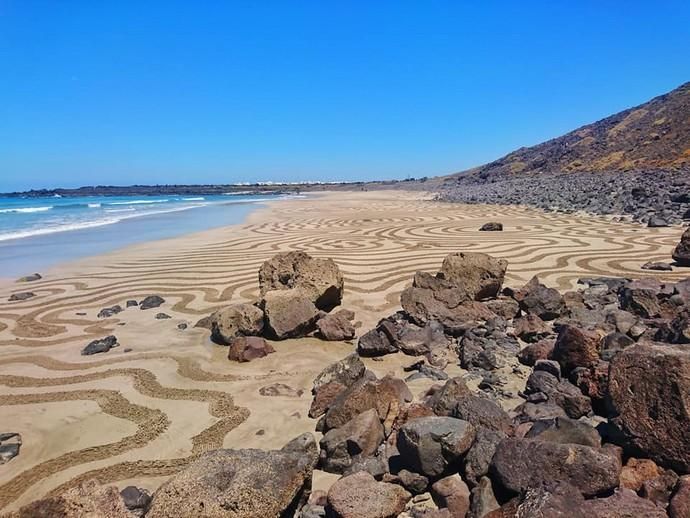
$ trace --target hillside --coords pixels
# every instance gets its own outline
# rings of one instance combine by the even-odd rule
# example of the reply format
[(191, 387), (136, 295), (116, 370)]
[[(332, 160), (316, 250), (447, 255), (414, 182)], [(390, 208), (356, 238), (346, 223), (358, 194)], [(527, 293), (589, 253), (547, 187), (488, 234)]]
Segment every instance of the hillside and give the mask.
[(565, 135), (531, 147), (519, 149), (498, 160), (466, 172), (471, 175), (486, 178), (499, 177), (515, 173), (624, 171), (658, 169), (675, 170), (690, 166), (690, 81), (676, 89), (642, 104), (577, 129)]

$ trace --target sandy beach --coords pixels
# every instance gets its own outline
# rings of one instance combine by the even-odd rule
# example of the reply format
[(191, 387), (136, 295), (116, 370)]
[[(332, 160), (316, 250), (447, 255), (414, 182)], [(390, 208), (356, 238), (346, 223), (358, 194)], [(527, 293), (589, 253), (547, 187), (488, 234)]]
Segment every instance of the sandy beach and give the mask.
[[(307, 417), (312, 379), (327, 365), (353, 351), (355, 343), (328, 343), (313, 338), (275, 342), (276, 353), (243, 365), (226, 360), (227, 349), (210, 343), (207, 330), (192, 327), (199, 319), (232, 302), (252, 301), (258, 296), (257, 271), (261, 263), (280, 251), (301, 250), (314, 256), (333, 258), (345, 275), (344, 307), (354, 310), (363, 332), (399, 307), (399, 295), (417, 270), (436, 271), (446, 254), (459, 251), (480, 251), (509, 260), (506, 285), (519, 287), (537, 273), (544, 284), (563, 290), (574, 287), (579, 277), (606, 276), (685, 278), (689, 271), (653, 272), (639, 269), (646, 261), (668, 261), (681, 232), (680, 227), (654, 228), (597, 217), (550, 213), (519, 207), (450, 204), (431, 201), (427, 194), (393, 191), (328, 193), (270, 203), (250, 216), (244, 224), (129, 247), (116, 252), (65, 264), (46, 272), (40, 281), (18, 284), (11, 280), (0, 281), (0, 432), (20, 432), (23, 442), (20, 455), (0, 467), (0, 511), (7, 511), (89, 478), (122, 486), (133, 483), (153, 490), (201, 451), (223, 447), (277, 448), (298, 434), (314, 430), (315, 421)], [(105, 320), (96, 317), (101, 308), (156, 294), (167, 300), (162, 308), (144, 311), (134, 307)], [(378, 376), (392, 371), (399, 375), (412, 358), (393, 354), (380, 361), (365, 361)], [(114, 333), (122, 346), (87, 358), (79, 353), (89, 341)], [(259, 388), (279, 382), (304, 392), (299, 396), (261, 396)], [(504, 232), (477, 232), (486, 221), (502, 221)], [(22, 302), (7, 302), (10, 294), (32, 290), (37, 296)], [(415, 395), (422, 393), (431, 382), (417, 381), (409, 385)], [(314, 484), (326, 486), (330, 478), (320, 474)], [(157, 312), (167, 313), (171, 319), (155, 320)]]

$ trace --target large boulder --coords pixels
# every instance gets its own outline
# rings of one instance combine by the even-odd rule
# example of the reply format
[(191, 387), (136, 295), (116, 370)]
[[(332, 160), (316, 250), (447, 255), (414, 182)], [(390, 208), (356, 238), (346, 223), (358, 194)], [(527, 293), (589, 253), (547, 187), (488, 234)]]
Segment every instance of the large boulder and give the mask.
[(319, 317), (319, 312), (315, 305), (306, 297), (302, 295), (297, 291), (277, 290), (264, 293), (263, 305), (267, 330), (270, 337), (279, 340), (290, 338), (302, 337), (314, 331), (316, 323)]
[(401, 294), (401, 304), (403, 309), (412, 321), (419, 326), (423, 326), (432, 321), (438, 321), (450, 335), (459, 335), (483, 322), (497, 316), (487, 306), (473, 300), (472, 293), (464, 286), (455, 284), (447, 279), (436, 277), (424, 272), (416, 272), (412, 286), (404, 290)]
[(625, 349), (611, 360), (609, 379), (609, 394), (616, 424), (625, 434), (633, 447), (660, 464), (685, 473), (690, 472), (690, 345), (639, 344)]
[(393, 353), (400, 351), (411, 356), (428, 355), (434, 351), (447, 349), (450, 343), (444, 332), (444, 328), (438, 321), (430, 320), (421, 326), (407, 320), (403, 312), (398, 312), (379, 321), (376, 327), (363, 335), (358, 342), (358, 352), (363, 356), (378, 356)]
[(206, 452), (179, 473), (167, 481), (155, 492), (147, 518), (167, 518), (173, 516), (185, 516), (263, 518), (293, 515), (305, 492), (310, 489), (312, 472), (318, 458), (316, 442), (311, 434), (304, 434), (286, 444), (282, 449), (269, 451), (253, 449), (235, 450), (222, 449)]
[(213, 313), (209, 318), (211, 329), (211, 339), (216, 343), (223, 345), (228, 345), (232, 343), (235, 338), (246, 336), (260, 336), (264, 328), (264, 312), (254, 304), (240, 303), (228, 306)]
[(342, 473), (351, 466), (354, 460), (375, 455), (378, 446), (384, 441), (384, 429), (377, 412), (372, 408), (356, 416), (341, 427), (332, 429), (325, 434), (320, 442), (320, 465), (325, 471), (335, 473)]
[(672, 253), (672, 258), (678, 265), (683, 266), (690, 266), (690, 228), (688, 228), (683, 233), (679, 242), (675, 248)]
[(491, 464), (491, 471), (502, 486), (511, 491), (520, 493), (556, 480), (566, 482), (575, 487), (585, 496), (595, 496), (611, 490), (618, 485), (621, 468), (620, 459), (604, 450), (580, 445), (516, 438), (507, 438), (499, 443)]
[(476, 430), (469, 422), (450, 417), (431, 416), (414, 419), (404, 424), (400, 430), (397, 439), (397, 446), (404, 464), (414, 471), (430, 477), (437, 477), (443, 474), (450, 465), (456, 464), (469, 449), (475, 439)]
[(316, 259), (301, 250), (277, 254), (271, 259), (263, 263), (259, 270), (259, 284), (262, 297), (269, 291), (280, 290), (297, 290), (300, 294), (308, 299), (320, 310), (329, 311), (341, 303), (344, 289), (344, 281), (343, 276), (338, 267), (331, 259)]
[(557, 319), (565, 310), (565, 302), (561, 294), (556, 289), (547, 287), (540, 282), (535, 275), (529, 282), (514, 294), (515, 299), (518, 301), (522, 310), (527, 313), (536, 315), (545, 321)]
[(465, 517), (470, 509), (470, 490), (458, 473), (437, 480), (431, 487), (431, 494), (434, 501), (439, 507), (448, 509), (453, 517)]
[(385, 482), (377, 482), (372, 475), (363, 471), (342, 478), (333, 484), (328, 492), (328, 503), (327, 510), (330, 516), (337, 518), (394, 518), (404, 511), (407, 503), (411, 498), (411, 494), (398, 485)]
[(477, 300), (496, 297), (501, 290), (508, 263), (506, 260), (493, 257), (484, 253), (468, 252), (461, 252), (448, 255), (444, 260), (438, 275), (439, 277), (449, 281), (454, 285), (463, 287), (472, 299)]
[(525, 389), (525, 395), (531, 395), (541, 393), (545, 395), (548, 401), (564, 409), (568, 416), (574, 419), (578, 419), (589, 414), (592, 410), (591, 399), (583, 394), (579, 389), (567, 380), (561, 380), (553, 374), (544, 370), (535, 370), (530, 375), (527, 381)]

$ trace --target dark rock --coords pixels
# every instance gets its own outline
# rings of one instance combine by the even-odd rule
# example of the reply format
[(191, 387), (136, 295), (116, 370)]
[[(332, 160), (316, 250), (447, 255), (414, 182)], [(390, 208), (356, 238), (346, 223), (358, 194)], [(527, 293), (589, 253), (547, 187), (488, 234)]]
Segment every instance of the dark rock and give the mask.
[(144, 310), (155, 308), (157, 308), (166, 302), (163, 298), (157, 295), (146, 296), (139, 304), (139, 309)]
[(132, 510), (140, 510), (145, 511), (148, 507), (151, 501), (151, 496), (147, 490), (139, 488), (135, 486), (128, 486), (119, 492), (127, 509)]
[(569, 382), (564, 380), (559, 381), (557, 377), (545, 371), (534, 371), (529, 377), (526, 384), (525, 394), (528, 395), (542, 392), (548, 397), (548, 401), (557, 405), (564, 409), (569, 417), (576, 419), (589, 414), (592, 410), (590, 398), (582, 394), (580, 390)]
[(315, 418), (323, 415), (330, 406), (341, 393), (347, 388), (363, 377), (365, 372), (365, 367), (358, 355), (354, 353), (345, 358), (326, 367), (317, 377), (314, 381), (312, 392), (314, 396), (309, 412), (310, 418)]
[(669, 226), (668, 222), (664, 219), (655, 215), (648, 220), (648, 222), (647, 226), (651, 228), (667, 227)]
[(485, 304), (490, 311), (502, 318), (509, 320), (514, 318), (518, 315), (520, 310), (519, 305), (514, 299), (500, 296), (499, 298), (486, 301)]
[(376, 410), (372, 408), (359, 414), (339, 428), (330, 429), (320, 441), (320, 465), (325, 471), (333, 473), (342, 473), (353, 464), (353, 459), (373, 456), (384, 439), (384, 430)]
[(617, 487), (621, 468), (620, 461), (602, 450), (580, 445), (559, 443), (527, 439), (507, 438), (498, 443), (491, 465), (491, 471), (502, 486), (511, 491), (519, 493), (532, 488), (537, 488), (551, 481), (563, 481), (577, 488), (584, 496), (589, 497), (604, 493)]
[(529, 314), (515, 319), (514, 324), (514, 335), (527, 342), (535, 342), (551, 334), (552, 332), (551, 328), (540, 318), (534, 314)]
[(451, 411), (451, 416), (470, 422), (476, 429), (485, 428), (505, 433), (509, 433), (511, 429), (511, 420), (508, 414), (496, 403), (484, 397), (473, 395), (468, 395), (458, 399), (456, 404)]
[(651, 501), (659, 507), (664, 509), (668, 506), (671, 496), (678, 482), (679, 478), (677, 474), (671, 470), (665, 470), (658, 476), (644, 481), (639, 495)]
[(437, 416), (450, 416), (454, 411), (458, 401), (462, 398), (472, 396), (472, 394), (462, 378), (458, 377), (449, 380), (438, 390), (429, 397), (427, 404)]
[(113, 335), (110, 335), (105, 338), (94, 340), (87, 345), (81, 352), (82, 355), (90, 355), (98, 353), (107, 352), (112, 348), (118, 346), (117, 338)]
[(567, 375), (574, 369), (578, 367), (590, 367), (596, 364), (599, 359), (599, 345), (601, 338), (598, 333), (582, 329), (569, 325), (565, 325), (560, 328), (551, 356), (552, 359), (558, 361), (564, 374)]
[(545, 360), (549, 358), (553, 350), (556, 341), (552, 339), (544, 339), (532, 344), (528, 345), (521, 350), (518, 355), (518, 359), (523, 365), (532, 366), (539, 360)]
[(7, 433), (0, 433), (0, 465), (7, 463), (19, 454), (22, 443), (22, 439), (20, 434), (12, 432)]
[(313, 258), (301, 250), (277, 254), (271, 259), (263, 263), (258, 273), (261, 296), (264, 297), (269, 291), (284, 290), (296, 291), (300, 295), (308, 300), (320, 310), (329, 311), (341, 303), (344, 289), (344, 283), (343, 276), (338, 267), (331, 259), (321, 259)]
[(403, 486), (411, 493), (415, 495), (423, 493), (427, 490), (429, 482), (428, 478), (422, 475), (403, 469), (398, 472), (398, 476)]
[(169, 319), (173, 318), (169, 315), (161, 312), (156, 314), (155, 318), (159, 320)]
[(138, 301), (134, 300), (127, 300), (126, 302), (126, 306), (127, 308), (132, 307), (136, 307), (139, 305)]
[(609, 380), (609, 393), (616, 425), (626, 434), (631, 445), (656, 462), (684, 473), (690, 471), (690, 408), (687, 403), (687, 396), (690, 392), (690, 347), (678, 345), (639, 344), (626, 349), (611, 360)]
[(535, 275), (529, 282), (514, 294), (514, 296), (523, 311), (529, 314), (533, 314), (546, 321), (558, 318), (565, 311), (565, 303), (561, 294), (556, 289), (547, 287), (540, 282)]
[(628, 287), (621, 290), (620, 303), (621, 308), (644, 318), (654, 318), (660, 316), (661, 310), (656, 295), (656, 290), (642, 287)]
[(690, 266), (690, 228), (688, 228), (683, 233), (679, 242), (673, 251), (672, 256), (673, 260), (680, 266)]
[(15, 293), (10, 296), (8, 300), (9, 302), (22, 301), (35, 297), (35, 293), (31, 292), (21, 292), (19, 293)]
[(660, 271), (672, 271), (673, 269), (671, 264), (663, 262), (647, 262), (641, 266), (641, 269), (647, 270)]
[(535, 421), (533, 425), (525, 437), (539, 440), (555, 442), (563, 444), (578, 444), (595, 448), (601, 447), (601, 438), (596, 429), (582, 422), (563, 417), (557, 417), (552, 419)]
[(499, 222), (489, 222), (484, 224), (480, 227), (479, 231), (502, 231), (503, 229), (503, 224)]
[(477, 484), (480, 478), (488, 474), (491, 461), (495, 453), (496, 447), (500, 441), (506, 437), (505, 433), (482, 427), (477, 428), (475, 440), (465, 456), (464, 463), (464, 469), (465, 479), (472, 484)]
[(197, 516), (202, 508), (204, 516), (226, 516), (230, 510), (238, 516), (288, 516), (295, 513), (300, 503), (300, 496), (310, 489), (312, 472), (318, 458), (317, 446), (312, 434), (305, 434), (289, 442), (282, 449), (268, 451), (252, 449), (236, 450), (219, 449), (205, 453), (163, 484), (154, 494), (147, 518), (160, 518), (174, 516)]
[(553, 360), (538, 360), (534, 365), (534, 371), (544, 371), (549, 373), (556, 377), (559, 380), (561, 380), (561, 371), (560, 364)]
[(354, 318), (354, 313), (348, 310), (342, 309), (333, 314), (328, 314), (318, 320), (316, 324), (319, 336), (324, 339), (330, 341), (341, 341), (353, 339), (355, 337), (356, 331), (352, 321)]
[(177, 328), (180, 330), (186, 330), (188, 328), (188, 324), (186, 323), (181, 323), (177, 325)]
[(499, 509), (500, 506), (494, 493), (491, 481), (488, 477), (482, 477), (471, 491), (471, 504), (469, 517), (478, 518), (488, 517), (491, 512)]
[(670, 501), (668, 509), (668, 514), (670, 518), (686, 518), (690, 516), (690, 476), (687, 475), (680, 478), (677, 489)]
[(449, 417), (438, 417), (434, 416), (414, 419), (404, 424), (398, 433), (397, 446), (403, 461), (411, 470), (426, 476), (435, 477), (443, 474), (449, 465), (455, 464), (470, 447), (475, 437), (475, 429), (471, 424), (465, 421)]
[(242, 336), (234, 339), (228, 349), (228, 359), (233, 361), (242, 362), (248, 362), (258, 358), (264, 357), (276, 351), (264, 338), (254, 336), (248, 337)]
[(555, 480), (549, 482), (544, 486), (532, 488), (527, 490), (518, 507), (516, 516), (521, 517), (548, 517), (589, 518), (582, 512), (581, 507), (585, 501), (583, 497), (577, 489), (569, 484)]
[(19, 278), (16, 282), (31, 282), (36, 281), (42, 279), (42, 277), (39, 273), (35, 273), (30, 275)]

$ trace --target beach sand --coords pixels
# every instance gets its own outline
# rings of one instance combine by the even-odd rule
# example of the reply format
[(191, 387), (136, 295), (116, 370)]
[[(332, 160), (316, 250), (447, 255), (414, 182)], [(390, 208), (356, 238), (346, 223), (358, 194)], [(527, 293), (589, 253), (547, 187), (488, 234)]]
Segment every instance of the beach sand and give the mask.
[[(482, 251), (509, 260), (506, 285), (518, 287), (536, 273), (545, 284), (562, 289), (572, 288), (579, 277), (609, 275), (679, 279), (690, 273), (681, 269), (668, 273), (641, 271), (639, 266), (649, 260), (668, 261), (682, 230), (678, 228), (647, 228), (604, 218), (549, 213), (518, 207), (441, 204), (420, 193), (379, 192), (311, 194), (305, 198), (273, 202), (251, 215), (244, 224), (130, 247), (119, 251), (62, 265), (46, 273), (41, 281), (23, 284), (0, 281), (0, 432), (20, 432), (24, 440), (20, 455), (0, 467), (0, 509), (9, 510), (88, 478), (121, 486), (133, 483), (153, 490), (201, 451), (216, 448), (277, 448), (298, 434), (314, 430), (315, 421), (307, 418), (312, 380), (322, 368), (354, 351), (354, 343), (327, 343), (312, 338), (275, 343), (276, 353), (244, 365), (227, 361), (225, 348), (210, 344), (207, 330), (192, 328), (198, 319), (229, 303), (254, 300), (258, 296), (257, 271), (261, 263), (279, 251), (302, 250), (319, 257), (331, 257), (345, 273), (346, 290), (343, 306), (355, 311), (363, 332), (399, 307), (399, 294), (418, 269), (435, 272), (448, 252)], [(134, 306), (107, 320), (95, 317), (100, 309), (152, 294), (161, 295), (167, 301), (161, 308), (142, 311)], [(411, 357), (393, 355), (366, 364), (380, 376), (391, 371), (402, 377), (401, 366), (412, 363)], [(86, 357), (79, 352), (91, 340), (115, 333), (121, 346), (103, 354)], [(280, 382), (305, 392), (299, 397), (270, 397), (258, 395), (260, 387)], [(477, 232), (482, 223), (495, 220), (504, 223), (504, 232)], [(6, 302), (12, 292), (33, 291), (37, 296), (23, 302)], [(409, 385), (416, 396), (431, 384), (417, 381)], [(326, 488), (332, 476), (318, 475), (314, 486)], [(169, 320), (155, 320), (159, 311), (173, 316)], [(451, 367), (448, 374), (461, 374), (459, 367)], [(177, 328), (181, 322), (190, 325), (185, 331)]]

